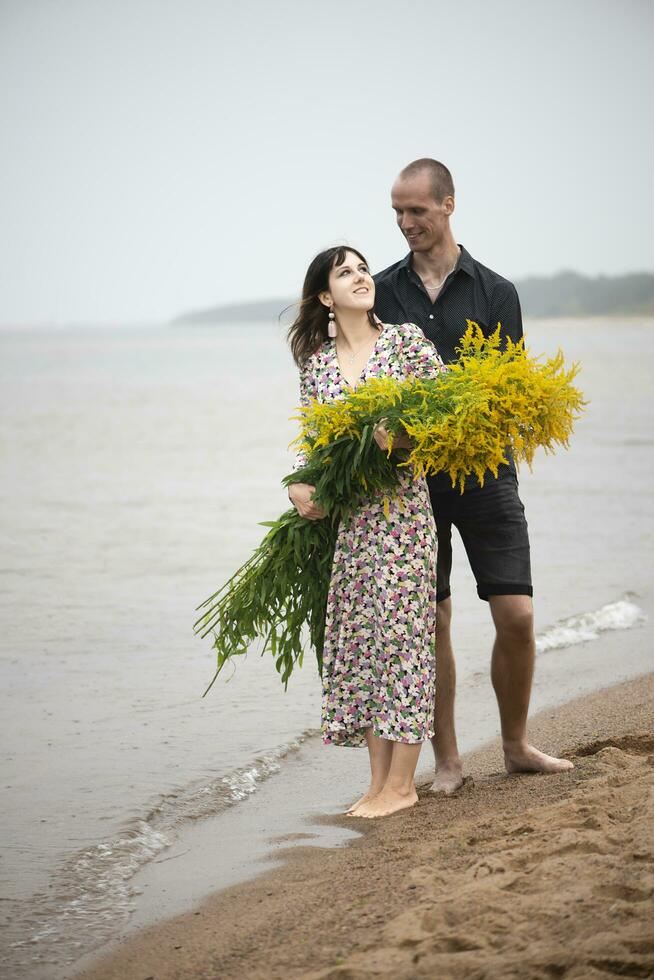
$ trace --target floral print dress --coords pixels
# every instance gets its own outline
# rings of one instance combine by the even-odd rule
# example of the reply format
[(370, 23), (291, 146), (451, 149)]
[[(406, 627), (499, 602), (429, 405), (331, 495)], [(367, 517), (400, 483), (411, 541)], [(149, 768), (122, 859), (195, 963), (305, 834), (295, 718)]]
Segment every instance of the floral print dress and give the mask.
[[(434, 735), (436, 580), (436, 530), (426, 482), (403, 472), (396, 497), (390, 499), (390, 512), (387, 520), (382, 496), (370, 499), (341, 522), (336, 542), (327, 607), (323, 663), (322, 730), (324, 743), (354, 746), (365, 744), (365, 730), (370, 727), (375, 736), (409, 744), (421, 743)], [(445, 368), (434, 347), (417, 326), (380, 324), (380, 335), (359, 380), (386, 375), (400, 380), (412, 374), (424, 377), (434, 377)], [(302, 405), (313, 399), (325, 402), (343, 397), (350, 387), (341, 375), (334, 340), (329, 340), (301, 367), (300, 392)], [(295, 466), (303, 465), (304, 457), (299, 453)]]

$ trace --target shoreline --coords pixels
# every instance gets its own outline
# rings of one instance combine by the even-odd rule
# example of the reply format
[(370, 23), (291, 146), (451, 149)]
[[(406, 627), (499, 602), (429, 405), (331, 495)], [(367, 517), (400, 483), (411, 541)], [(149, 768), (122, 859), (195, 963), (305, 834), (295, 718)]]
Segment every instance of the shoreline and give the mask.
[(473, 780), (453, 799), (431, 797), (422, 789), (418, 806), (387, 819), (367, 822), (338, 817), (313, 818), (319, 823), (359, 833), (346, 847), (330, 848), (297, 845), (297, 833), (279, 841), (283, 863), (247, 881), (217, 892), (187, 911), (124, 936), (65, 971), (76, 980), (128, 980), (152, 976), (159, 980), (208, 977), (284, 978), (289, 977), (341, 978), (440, 976), (484, 977), (614, 977), (604, 969), (608, 962), (623, 963), (628, 976), (646, 976), (654, 967), (654, 845), (651, 828), (654, 812), (654, 674), (648, 674), (540, 712), (530, 721), (531, 738), (546, 751), (560, 751), (575, 759), (574, 771), (554, 776), (505, 776), (497, 740), (466, 755), (466, 770)]
[[(335, 747), (325, 748), (317, 735), (307, 739), (285, 758), (282, 765), (235, 805), (198, 819), (187, 819), (173, 829), (168, 846), (145, 862), (121, 884), (115, 904), (109, 892), (83, 893), (81, 905), (75, 901), (80, 892), (64, 891), (50, 895), (58, 936), (43, 931), (49, 924), (41, 917), (43, 940), (31, 948), (9, 946), (11, 962), (6, 976), (20, 980), (64, 980), (143, 929), (184, 914), (220, 891), (256, 878), (284, 860), (290, 842), (302, 841), (309, 849), (336, 848), (361, 835), (359, 828), (338, 819), (369, 779), (366, 750), (344, 754)], [(537, 680), (532, 695), (532, 712), (552, 711), (569, 700), (647, 673), (652, 667), (651, 652), (654, 635), (654, 607), (640, 595), (629, 593), (641, 605), (642, 618), (626, 633), (605, 628), (594, 638), (570, 647), (551, 646), (537, 656)], [(468, 663), (459, 679), (457, 718), (460, 751), (465, 756), (489, 743), (498, 733), (497, 704), (485, 670), (471, 671)], [(429, 779), (431, 750), (426, 747), (416, 778)], [(105, 911), (101, 916), (93, 904), (98, 896)], [(112, 860), (119, 863), (122, 852), (118, 850)], [(553, 745), (554, 755), (562, 747)]]

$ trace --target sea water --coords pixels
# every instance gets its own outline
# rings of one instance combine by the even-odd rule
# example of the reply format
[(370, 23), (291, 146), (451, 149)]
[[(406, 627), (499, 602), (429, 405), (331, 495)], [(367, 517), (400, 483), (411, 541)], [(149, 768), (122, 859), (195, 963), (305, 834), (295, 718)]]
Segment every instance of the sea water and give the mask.
[[(108, 938), (134, 905), (131, 882), (137, 870), (168, 847), (184, 824), (237, 807), (272, 775), (278, 780), (319, 723), (319, 684), (311, 658), (284, 690), (270, 660), (253, 651), (225, 673), (204, 700), (201, 695), (214, 670), (209, 643), (192, 636), (195, 607), (247, 558), (265, 531), (257, 522), (273, 519), (289, 505), (279, 479), (290, 467), (298, 377), (277, 325), (246, 324), (237, 327), (90, 327), (5, 330), (0, 333), (0, 509), (2, 533), (0, 562), (3, 798), (2, 911), (8, 976), (27, 977), (40, 965), (71, 962), (93, 942)], [(652, 480), (654, 465), (649, 367), (654, 351), (653, 320), (536, 321), (527, 325), (531, 351), (552, 354), (558, 347), (584, 367), (578, 381), (590, 401), (567, 453), (537, 457), (533, 473), (521, 472), (520, 488), (530, 525), (540, 658), (562, 650), (573, 668), (576, 647), (608, 631), (639, 627), (652, 594)], [(462, 690), (487, 673), (491, 637), (487, 604), (478, 601), (459, 539), (455, 539), (454, 596), (456, 649)], [(561, 702), (575, 693), (573, 670), (561, 672)], [(612, 681), (597, 663), (597, 687)], [(459, 699), (459, 724), (465, 726), (467, 705)]]

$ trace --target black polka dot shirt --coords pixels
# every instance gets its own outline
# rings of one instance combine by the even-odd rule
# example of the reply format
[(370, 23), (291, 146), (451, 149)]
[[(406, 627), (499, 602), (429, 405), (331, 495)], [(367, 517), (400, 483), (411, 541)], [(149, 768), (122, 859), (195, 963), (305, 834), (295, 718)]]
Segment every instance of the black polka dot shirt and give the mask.
[(444, 362), (449, 363), (456, 359), (456, 348), (467, 326), (467, 318), (476, 321), (486, 335), (494, 331), (499, 321), (502, 325), (502, 334), (517, 342), (523, 335), (521, 310), (517, 292), (513, 284), (474, 259), (461, 245), (461, 252), (455, 268), (447, 278), (439, 294), (433, 303), (420, 279), (411, 266), (411, 253), (403, 259), (374, 276), (376, 287), (375, 312), (384, 323), (398, 324), (409, 322), (415, 323), (434, 344)]
[[(445, 364), (457, 359), (456, 349), (467, 327), (468, 318), (478, 323), (485, 335), (492, 333), (501, 322), (501, 335), (517, 342), (523, 335), (521, 310), (518, 295), (514, 285), (473, 258), (461, 245), (457, 265), (447, 278), (435, 301), (431, 300), (422, 282), (411, 266), (411, 252), (403, 259), (374, 276), (376, 287), (375, 312), (384, 323), (398, 324), (409, 322), (416, 324), (434, 344)], [(431, 490), (445, 491), (452, 489), (448, 475), (440, 473), (428, 479)], [(498, 478), (516, 474), (514, 461), (509, 457), (509, 466), (500, 465)], [(466, 479), (466, 489), (479, 485), (476, 477), (472, 475)], [(489, 472), (485, 485), (493, 478)]]

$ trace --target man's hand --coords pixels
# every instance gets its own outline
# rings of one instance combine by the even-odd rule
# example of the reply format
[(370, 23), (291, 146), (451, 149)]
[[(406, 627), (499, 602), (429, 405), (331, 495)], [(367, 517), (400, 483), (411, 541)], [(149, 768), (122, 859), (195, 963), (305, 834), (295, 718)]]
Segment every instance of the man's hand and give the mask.
[(289, 486), (288, 494), (291, 501), (301, 517), (310, 520), (318, 520), (324, 518), (326, 515), (323, 509), (316, 504), (312, 502), (313, 495), (315, 491), (315, 486), (299, 483), (294, 483)]

